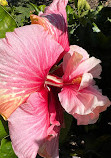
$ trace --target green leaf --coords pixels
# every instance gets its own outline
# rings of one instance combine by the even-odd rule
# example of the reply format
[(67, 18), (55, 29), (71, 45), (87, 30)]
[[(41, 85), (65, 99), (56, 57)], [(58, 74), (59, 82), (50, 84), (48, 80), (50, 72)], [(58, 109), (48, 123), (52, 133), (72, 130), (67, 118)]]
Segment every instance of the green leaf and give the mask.
[(73, 0), (69, 0), (68, 2), (73, 2)]
[(37, 14), (40, 14), (38, 13), (42, 11), (43, 13), (45, 8), (46, 6), (47, 5), (42, 5), (38, 6), (32, 3), (30, 3), (34, 9), (35, 10), (35, 14), (39, 15)]
[(18, 6), (20, 7), (16, 7), (16, 9), (17, 13), (24, 14), (25, 17), (26, 15), (27, 19), (30, 15), (30, 8), (25, 8), (27, 7)]
[(7, 138), (3, 138), (1, 142), (0, 151), (0, 158), (17, 158), (17, 157), (14, 152), (12, 148), (11, 140), (10, 142)]
[(104, 7), (102, 6), (104, 5), (100, 5), (96, 7), (98, 8), (94, 11), (95, 15), (99, 14), (99, 12), (101, 12)]
[(37, 5), (36, 5), (32, 3), (30, 3), (34, 9), (36, 14), (39, 15), (37, 14), (41, 11), (40, 10)]
[(81, 13), (82, 15), (84, 11), (88, 11), (87, 12), (91, 9), (89, 3), (85, 0), (78, 0), (78, 13), (80, 17)]
[(98, 32), (102, 32), (101, 31), (95, 23), (93, 22), (92, 24), (93, 26), (92, 30), (93, 28), (93, 32), (100, 33)]
[(33, 12), (34, 12), (34, 6), (33, 8), (32, 4), (28, 4), (24, 6), (22, 6), (14, 7), (14, 11), (13, 16), (19, 27), (22, 26), (26, 25), (26, 24), (30, 23), (30, 13)]
[(73, 19), (74, 15), (73, 16), (74, 11), (72, 7), (71, 9), (71, 6), (67, 5), (66, 7), (67, 17), (68, 24), (73, 23)]
[(78, 0), (78, 10), (90, 10), (91, 9), (89, 3), (88, 4), (87, 0)]
[(61, 129), (60, 133), (59, 142), (62, 143), (65, 141), (71, 126), (73, 118), (72, 116), (65, 112), (64, 115), (64, 117), (65, 127)]
[(0, 140), (8, 135), (8, 126), (7, 121), (4, 121), (2, 117), (0, 115)]
[(41, 5), (38, 7), (40, 10), (40, 11), (44, 12), (44, 8), (45, 10), (46, 5)]
[(17, 26), (17, 25), (15, 21), (7, 11), (1, 6), (0, 7), (0, 38), (4, 38), (6, 33), (6, 32), (10, 32), (14, 30)]
[(75, 7), (77, 8), (78, 2), (78, 0), (74, 0)]
[(111, 20), (108, 16), (107, 20), (110, 22), (111, 22)]
[(66, 11), (68, 15), (71, 14), (73, 14), (74, 11), (72, 7), (71, 9), (71, 6), (67, 5), (66, 7)]

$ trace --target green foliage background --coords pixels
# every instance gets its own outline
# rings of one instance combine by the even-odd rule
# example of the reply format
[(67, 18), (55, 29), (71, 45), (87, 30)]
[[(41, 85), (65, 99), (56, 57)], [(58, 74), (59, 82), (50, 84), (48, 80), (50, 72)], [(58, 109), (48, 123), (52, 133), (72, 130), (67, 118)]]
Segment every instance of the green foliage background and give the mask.
[[(69, 35), (70, 44), (76, 44), (84, 48), (92, 55), (102, 60), (103, 73), (102, 74), (102, 80), (96, 81), (99, 86), (103, 91), (103, 94), (108, 96), (111, 101), (111, 79), (110, 75), (111, 65), (111, 8), (104, 7), (100, 4), (96, 9), (92, 9), (86, 0), (69, 0), (69, 4), (66, 9), (67, 11), (67, 15)], [(69, 158), (73, 156), (84, 158), (106, 158), (110, 154), (111, 156), (110, 146), (111, 148), (111, 108), (108, 108), (108, 110), (101, 114), (99, 120), (96, 124), (92, 125), (82, 126), (77, 126), (75, 119), (71, 117), (67, 114), (65, 114), (65, 119), (67, 120), (66, 125), (66, 129), (61, 130), (60, 141), (60, 158)], [(0, 38), (4, 38), (6, 33), (13, 31), (17, 27), (31, 24), (30, 23), (30, 13), (37, 14), (41, 11), (44, 11), (45, 4), (41, 5), (37, 5), (37, 0), (9, 0), (9, 5), (4, 7), (0, 5)], [(12, 148), (8, 130), (8, 126), (6, 120), (5, 122), (1, 116), (0, 118), (0, 140), (1, 144), (0, 149), (0, 158), (16, 158)]]

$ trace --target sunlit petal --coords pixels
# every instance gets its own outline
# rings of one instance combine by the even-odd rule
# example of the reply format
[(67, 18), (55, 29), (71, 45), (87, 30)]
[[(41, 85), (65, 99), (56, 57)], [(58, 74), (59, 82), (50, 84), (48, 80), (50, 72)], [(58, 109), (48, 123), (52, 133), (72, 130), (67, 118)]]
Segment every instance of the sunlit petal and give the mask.
[(63, 78), (64, 81), (67, 81), (71, 79), (70, 75), (71, 77), (71, 75), (80, 63), (83, 57), (82, 55), (76, 52), (74, 52), (72, 56), (71, 56), (68, 61), (67, 63), (68, 52), (65, 56), (63, 62), (64, 75)]
[(48, 104), (48, 100), (47, 91), (43, 90), (45, 91), (33, 93), (28, 99), (26, 103), (17, 108), (8, 119), (8, 120), (10, 135), (12, 141), (12, 145), (14, 150), (16, 154), (19, 158), (35, 158), (37, 154), (39, 147), (46, 141), (47, 137), (47, 130), (49, 126), (49, 121)]
[(77, 77), (78, 76), (80, 76), (84, 74), (84, 73), (88, 73), (88, 72), (92, 74), (94, 78), (101, 78), (99, 77), (100, 75), (102, 70), (100, 65), (101, 61), (100, 60), (95, 58), (96, 57), (90, 57), (89, 59), (89, 54), (82, 48), (78, 46), (74, 45), (73, 45), (69, 47), (71, 48), (70, 49), (68, 53), (66, 53), (63, 59), (63, 65), (64, 75), (63, 77), (64, 81), (70, 80)]
[(79, 91), (75, 91), (75, 90), (74, 86), (70, 86), (68, 87), (64, 87), (62, 91), (59, 93), (59, 97), (61, 104), (66, 111), (74, 116), (77, 120), (78, 124), (91, 124), (97, 121), (98, 117), (99, 117), (99, 113), (105, 110), (111, 104), (109, 100), (106, 96), (104, 96), (100, 93), (98, 89), (91, 86), (87, 88), (85, 88)]
[(62, 53), (60, 58), (62, 58), (64, 53), (68, 51), (69, 51), (69, 43), (68, 38), (67, 23), (67, 19), (65, 7), (66, 7), (68, 0), (54, 0), (49, 7), (46, 7), (45, 12), (39, 16), (35, 15), (32, 15), (30, 16), (32, 24), (38, 24), (43, 26), (45, 30), (48, 30), (49, 34), (51, 34), (56, 41), (64, 48), (64, 52)]
[(43, 86), (44, 88), (44, 83), (46, 76), (48, 73), (50, 69), (57, 60), (57, 59), (62, 52), (63, 52), (63, 48), (54, 40), (52, 38), (48, 33), (44, 31), (44, 29), (40, 26), (34, 25), (30, 25), (15, 29), (15, 31), (6, 34), (6, 38), (0, 40), (0, 114), (1, 114), (7, 118), (8, 118), (13, 111), (22, 103), (24, 102), (29, 95), (35, 91), (41, 90)]

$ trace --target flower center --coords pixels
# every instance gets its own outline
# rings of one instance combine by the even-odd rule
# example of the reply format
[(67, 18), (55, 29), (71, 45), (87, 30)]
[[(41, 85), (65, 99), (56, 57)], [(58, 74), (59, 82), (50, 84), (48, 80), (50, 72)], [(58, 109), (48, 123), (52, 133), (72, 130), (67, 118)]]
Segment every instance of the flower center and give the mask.
[(72, 84), (80, 84), (82, 79), (82, 76), (80, 76), (72, 80)]
[(59, 77), (52, 75), (47, 75), (45, 82), (45, 85), (49, 85), (62, 88), (64, 84), (65, 85), (71, 85), (72, 83), (72, 85), (76, 84), (77, 85), (81, 83), (82, 77), (83, 76), (77, 76), (79, 77), (75, 78), (72, 80), (68, 82), (63, 82), (63, 79)]
[(49, 85), (57, 87), (63, 87), (63, 79), (53, 75), (47, 75), (45, 82), (45, 85)]

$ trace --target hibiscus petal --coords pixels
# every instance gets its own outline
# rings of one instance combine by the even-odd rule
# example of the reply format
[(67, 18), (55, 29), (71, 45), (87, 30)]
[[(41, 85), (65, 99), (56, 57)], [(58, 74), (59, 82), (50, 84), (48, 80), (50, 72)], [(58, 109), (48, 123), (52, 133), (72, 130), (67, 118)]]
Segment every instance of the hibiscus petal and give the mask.
[(55, 136), (57, 137), (53, 137), (51, 140), (47, 141), (46, 145), (47, 149), (46, 147), (47, 152), (51, 155), (51, 158), (59, 158), (59, 149), (58, 151), (59, 147), (59, 136)]
[(71, 73), (75, 70), (82, 59), (82, 55), (76, 52), (73, 53), (73, 54), (68, 61), (67, 63), (68, 53), (65, 55), (63, 62), (64, 75), (63, 78), (64, 81), (67, 81), (71, 79), (70, 77)]
[(62, 58), (65, 53), (65, 52), (69, 51), (69, 43), (68, 39), (67, 22), (67, 17), (65, 8), (67, 4), (68, 0), (54, 0), (49, 7), (46, 7), (46, 9), (44, 13), (39, 16), (35, 15), (32, 15), (30, 16), (32, 24), (38, 24), (43, 26), (45, 30), (48, 30), (49, 34), (52, 34), (53, 38), (64, 48), (64, 52), (62, 54), (60, 58)]
[[(85, 112), (84, 111), (84, 104), (83, 106), (77, 98), (76, 95), (77, 95), (77, 91), (75, 91), (75, 87), (70, 85), (69, 86), (65, 86), (59, 94), (58, 93), (59, 99), (60, 101), (62, 106), (66, 111), (67, 112), (73, 115), (74, 112), (78, 112), (78, 114), (81, 109), (81, 113)], [(80, 108), (79, 107), (80, 105)]]
[(102, 71), (101, 65), (98, 63), (102, 63), (101, 62), (100, 60), (93, 57), (89, 58), (89, 54), (82, 48), (76, 45), (72, 45), (71, 47), (70, 45), (70, 49), (68, 53), (66, 53), (63, 59), (63, 66), (64, 74), (63, 78), (65, 82), (66, 81), (70, 80), (79, 76), (81, 76), (85, 73), (89, 72), (90, 73), (96, 78), (100, 78), (101, 71)]
[(59, 158), (59, 152), (58, 147), (59, 149), (58, 144), (59, 146), (59, 140), (58, 136), (54, 136), (56, 137), (51, 137), (51, 139), (50, 139), (43, 144), (43, 147), (42, 145), (38, 152), (40, 156), (48, 158)]
[(13, 148), (16, 154), (19, 158), (35, 158), (37, 154), (39, 147), (46, 141), (47, 135), (47, 130), (49, 126), (49, 121), (48, 104), (48, 100), (47, 91), (44, 90), (44, 91), (31, 94), (32, 95), (28, 98), (27, 103), (23, 104), (15, 110), (12, 114), (8, 119), (9, 130)]
[(102, 95), (96, 88), (92, 87), (85, 88), (79, 91), (80, 92), (75, 91), (74, 86), (67, 86), (63, 88), (63, 89), (59, 94), (59, 99), (63, 107), (67, 112), (71, 114), (76, 118), (79, 125), (82, 124), (91, 124), (97, 121), (98, 117), (99, 117), (99, 113), (105, 110), (111, 104), (108, 98), (107, 97)]
[(44, 85), (45, 78), (50, 69), (57, 60), (57, 59), (62, 52), (63, 52), (63, 48), (54, 40), (52, 38), (48, 33), (44, 31), (44, 29), (40, 26), (34, 25), (30, 25), (32, 26), (26, 26), (19, 28), (15, 29), (15, 31), (6, 34), (6, 38), (0, 40), (0, 114), (4, 115), (7, 119), (13, 111), (22, 103), (23, 103), (30, 94), (35, 91), (39, 91)]
[(89, 58), (89, 55), (87, 51), (81, 47), (80, 47), (77, 45), (72, 45), (71, 44), (70, 49), (68, 53), (72, 56), (74, 52), (76, 52), (82, 55), (83, 59), (82, 57), (82, 60), (85, 60)]
[(91, 73), (84, 73), (82, 77), (82, 78), (79, 89), (80, 90), (91, 85), (95, 83), (93, 79), (93, 77)]
[(67, 64), (68, 64), (70, 59), (73, 55), (75, 52), (81, 55), (82, 57), (83, 58), (79, 61), (83, 60), (81, 61), (88, 59), (89, 57), (89, 55), (86, 50), (81, 47), (80, 47), (76, 45), (71, 45), (70, 48), (69, 52), (64, 55), (63, 62), (63, 67), (64, 73), (67, 66)]
[(57, 92), (58, 94), (58, 89), (54, 87), (52, 87), (49, 92), (48, 95), (48, 100), (49, 114), (50, 126), (47, 131), (48, 136), (48, 140), (46, 140), (46, 141), (40, 148), (38, 152), (40, 156), (48, 158), (59, 158), (59, 135), (61, 127), (63, 123), (63, 108), (62, 108), (58, 99)]
[[(98, 73), (99, 73), (100, 75), (101, 69), (99, 69), (100, 71), (99, 70), (98, 72), (98, 68), (96, 72), (96, 69), (96, 68), (99, 64), (100, 63), (102, 62), (100, 60), (95, 58), (96, 57), (92, 57), (88, 59), (87, 59), (82, 62), (77, 66), (76, 70), (73, 71), (69, 78), (72, 79), (76, 77), (85, 74), (83, 73), (87, 73), (90, 72), (91, 74), (91, 70), (93, 72), (92, 75), (96, 73), (97, 72)], [(98, 78), (98, 75), (95, 75), (95, 78), (97, 76)], [(95, 69), (94, 73), (92, 70), (94, 70)]]
[(67, 20), (67, 18), (65, 8), (68, 2), (68, 0), (53, 0), (53, 2), (49, 5), (51, 6), (46, 7), (45, 12), (47, 14), (49, 14), (53, 12), (53, 13), (57, 13), (55, 12), (59, 13), (58, 12), (63, 15), (63, 16), (66, 22)]
[(100, 64), (98, 64), (98, 65), (94, 67), (94, 68), (89, 71), (89, 73), (91, 73), (93, 77), (93, 78), (97, 78), (100, 79), (101, 78), (100, 75), (102, 71), (102, 68)]
[(63, 108), (62, 108), (58, 98), (58, 89), (54, 87), (52, 87), (49, 93), (49, 111), (50, 121), (50, 125), (51, 125), (48, 130), (48, 135), (57, 136), (60, 131), (61, 127), (63, 124)]

